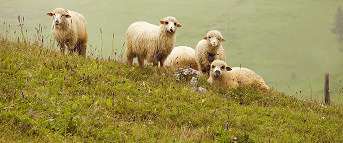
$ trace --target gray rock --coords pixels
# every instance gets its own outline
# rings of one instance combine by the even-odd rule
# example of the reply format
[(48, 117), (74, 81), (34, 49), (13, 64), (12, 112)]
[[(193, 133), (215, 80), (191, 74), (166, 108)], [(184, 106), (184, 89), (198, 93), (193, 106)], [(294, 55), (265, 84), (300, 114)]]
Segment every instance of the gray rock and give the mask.
[(196, 91), (202, 94), (206, 94), (207, 92), (208, 91), (204, 88), (200, 87), (198, 87), (198, 81), (201, 74), (199, 71), (189, 68), (187, 69), (181, 69), (175, 72), (174, 77), (178, 80), (184, 82), (188, 82), (193, 86)]
[(191, 78), (195, 77), (197, 80), (200, 76), (200, 72), (196, 70), (189, 68), (187, 69), (181, 69), (177, 71), (176, 72), (174, 75), (175, 78), (181, 81), (187, 81), (187, 82), (191, 80), (193, 79)]
[(197, 92), (199, 92), (201, 94), (206, 94), (207, 92), (207, 90), (205, 88), (199, 87), (197, 88)]
[(193, 87), (197, 87), (198, 85), (198, 78), (194, 77), (192, 77), (191, 81), (190, 79), (190, 83)]

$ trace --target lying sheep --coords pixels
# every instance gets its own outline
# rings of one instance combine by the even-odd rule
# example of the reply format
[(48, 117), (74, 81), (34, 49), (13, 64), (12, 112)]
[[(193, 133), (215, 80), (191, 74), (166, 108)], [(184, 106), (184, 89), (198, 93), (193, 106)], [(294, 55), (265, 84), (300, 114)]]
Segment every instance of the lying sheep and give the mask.
[(171, 52), (169, 56), (167, 58), (164, 63), (165, 66), (176, 67), (189, 67), (193, 69), (198, 70), (198, 66), (195, 59), (195, 51), (193, 48), (185, 46), (178, 46), (180, 47), (175, 47)]
[(131, 66), (133, 62), (133, 58), (137, 57), (139, 65), (142, 66), (144, 65), (144, 60), (145, 58), (148, 62), (152, 62), (154, 66), (157, 66), (159, 61), (161, 67), (163, 67), (163, 63), (174, 47), (174, 43), (176, 38), (176, 31), (178, 27), (183, 27), (178, 22), (175, 17), (169, 17), (171, 16), (160, 19), (160, 25), (158, 26), (142, 21), (131, 24), (128, 29), (126, 33), (127, 47), (126, 51), (127, 63)]
[(195, 51), (197, 64), (198, 64), (198, 69), (203, 73), (207, 73), (209, 72), (211, 63), (215, 60), (219, 59), (225, 61), (226, 61), (225, 52), (225, 51), (220, 43), (226, 41), (220, 32), (216, 30), (212, 30), (207, 33), (207, 35), (202, 39), (204, 40), (199, 41), (196, 47)]
[(79, 55), (85, 55), (86, 53), (87, 44), (88, 38), (87, 27), (87, 23), (83, 15), (80, 14), (76, 12), (70, 11), (68, 11), (62, 8), (57, 8), (52, 12), (46, 14), (49, 16), (53, 16), (52, 28), (51, 32), (60, 47), (61, 50), (64, 54), (65, 50), (65, 45), (67, 45), (68, 49), (69, 52), (72, 53), (77, 50)]
[(239, 67), (235, 67), (231, 69), (229, 66), (228, 68), (225, 62), (221, 60), (216, 60), (212, 62), (210, 72), (210, 76), (208, 80), (209, 83), (228, 88), (237, 88), (238, 86), (249, 87), (255, 87), (262, 91), (266, 93), (269, 93), (270, 89), (269, 88), (261, 77), (251, 70), (247, 68)]

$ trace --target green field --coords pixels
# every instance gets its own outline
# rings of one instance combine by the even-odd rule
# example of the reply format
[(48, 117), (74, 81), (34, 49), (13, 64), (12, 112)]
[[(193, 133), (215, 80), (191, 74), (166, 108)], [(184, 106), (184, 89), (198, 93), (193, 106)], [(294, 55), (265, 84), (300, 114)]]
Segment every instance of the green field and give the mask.
[(6, 30), (15, 31), (19, 29), (17, 19), (18, 15), (25, 17), (25, 29), (34, 34), (34, 28), (40, 24), (47, 27), (44, 34), (50, 35), (51, 17), (44, 15), (57, 7), (61, 7), (82, 13), (88, 21), (89, 43), (88, 50), (103, 58), (113, 56), (115, 51), (120, 53), (126, 50), (122, 48), (125, 41), (125, 33), (127, 28), (131, 23), (142, 20), (157, 24), (160, 18), (171, 15), (176, 17), (183, 27), (177, 30), (176, 46), (184, 45), (194, 48), (197, 43), (209, 30), (216, 29), (221, 31), (227, 41), (223, 45), (226, 51), (228, 64), (233, 67), (241, 65), (254, 70), (264, 78), (268, 85), (279, 91), (282, 91), (300, 98), (322, 100), (323, 94), (324, 76), (325, 72), (330, 72), (330, 84), (333, 103), (342, 103), (341, 93), (343, 85), (343, 41), (339, 40), (339, 36), (332, 34), (330, 30), (332, 26), (334, 15), (338, 6), (343, 4), (342, 0), (287, 0), (281, 1), (259, 0), (225, 0), (212, 2), (191, 0), (185, 1), (178, 0), (168, 1), (151, 0), (147, 1), (128, 0), (124, 1), (113, 0), (93, 1), (89, 0), (79, 1), (60, 1), (46, 0), (24, 1), (18, 0), (6, 1), (2, 0), (0, 7), (0, 23), (7, 22), (2, 25), (2, 32)]
[(0, 36), (0, 142), (235, 142), (343, 142), (343, 106), (336, 104), (326, 105), (321, 102), (299, 99), (277, 92), (264, 94), (252, 88), (226, 89), (209, 85), (205, 76), (199, 78), (199, 85), (209, 91), (205, 94), (201, 94), (195, 91), (193, 87), (174, 78), (175, 69), (162, 69), (151, 67), (128, 66), (124, 63), (113, 60), (99, 60), (77, 56), (65, 56), (49, 47), (41, 47), (40, 43), (16, 42), (7, 41), (6, 37)]

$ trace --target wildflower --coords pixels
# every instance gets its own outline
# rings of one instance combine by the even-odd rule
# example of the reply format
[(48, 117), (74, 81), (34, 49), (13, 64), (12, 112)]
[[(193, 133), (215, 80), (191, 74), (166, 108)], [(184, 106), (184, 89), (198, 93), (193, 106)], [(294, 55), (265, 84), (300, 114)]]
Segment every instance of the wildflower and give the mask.
[(24, 91), (21, 92), (22, 98), (23, 99), (25, 99)]
[(152, 117), (153, 120), (155, 118), (153, 114)]
[(43, 37), (41, 40), (42, 43), (44, 43)]
[(45, 80), (43, 80), (43, 86), (45, 86)]
[(26, 129), (26, 126), (24, 125), (21, 127), (24, 129)]
[(228, 130), (229, 130), (229, 124), (227, 122), (225, 125), (225, 129)]
[(20, 16), (19, 14), (17, 18), (18, 20), (20, 23)]
[(18, 68), (18, 70), (21, 70), (21, 68)]

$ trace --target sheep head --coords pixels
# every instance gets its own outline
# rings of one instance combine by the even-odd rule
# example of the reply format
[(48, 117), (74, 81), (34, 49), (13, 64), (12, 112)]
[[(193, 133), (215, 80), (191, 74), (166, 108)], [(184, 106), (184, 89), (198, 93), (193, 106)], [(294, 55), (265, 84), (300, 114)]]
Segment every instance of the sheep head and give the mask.
[(160, 21), (160, 24), (164, 26), (162, 27), (165, 27), (168, 32), (172, 34), (175, 33), (178, 27), (182, 27), (183, 26), (179, 23), (178, 22), (175, 17), (171, 17), (169, 16), (164, 18), (163, 17)]
[(220, 78), (223, 73), (229, 71), (233, 70), (229, 67), (227, 65), (224, 61), (220, 60), (216, 60), (212, 62), (210, 69), (210, 76), (214, 77), (215, 78)]
[(226, 41), (223, 37), (221, 33), (217, 30), (213, 30), (209, 31), (205, 37), (202, 38), (205, 40), (207, 40), (209, 46), (216, 48), (220, 46), (221, 44), (221, 42), (225, 42)]
[(52, 16), (53, 18), (53, 23), (57, 26), (63, 25), (64, 24), (66, 20), (64, 19), (68, 18), (72, 18), (71, 17), (68, 11), (62, 8), (56, 8), (53, 12), (47, 13), (48, 16)]

